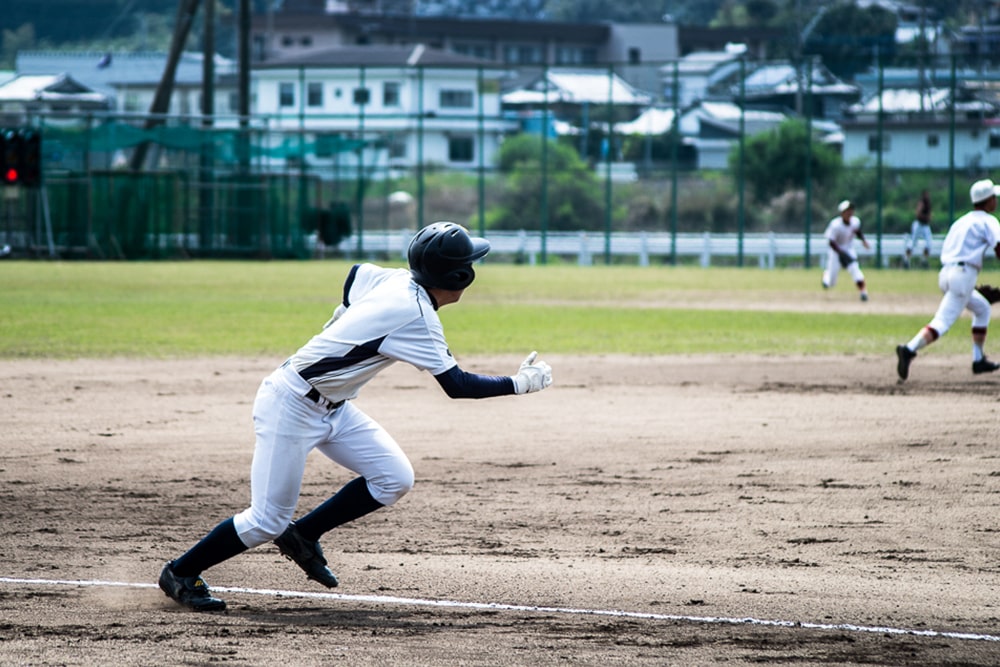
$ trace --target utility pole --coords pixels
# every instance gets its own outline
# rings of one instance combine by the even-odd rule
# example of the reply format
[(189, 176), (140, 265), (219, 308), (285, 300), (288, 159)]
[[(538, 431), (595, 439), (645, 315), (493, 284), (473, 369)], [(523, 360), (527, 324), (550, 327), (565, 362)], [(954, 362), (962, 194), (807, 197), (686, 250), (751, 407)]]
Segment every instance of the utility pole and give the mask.
[[(214, 64), (215, 48), (215, 0), (206, 0), (204, 15), (204, 23), (202, 85), (201, 111), (202, 115), (202, 137), (207, 139), (214, 121), (215, 72)], [(213, 142), (202, 140), (199, 153), (199, 177), (198, 181), (200, 249), (204, 250), (210, 246), (213, 233), (214, 194), (212, 169), (214, 164)]]
[[(168, 112), (178, 64), (184, 49), (185, 43), (193, 23), (200, 0), (179, 0), (178, 9), (173, 36), (166, 66), (154, 96), (144, 128), (149, 129), (165, 122), (161, 116)], [(136, 149), (132, 156), (130, 167), (134, 172), (142, 169), (149, 149), (149, 142), (143, 142)]]

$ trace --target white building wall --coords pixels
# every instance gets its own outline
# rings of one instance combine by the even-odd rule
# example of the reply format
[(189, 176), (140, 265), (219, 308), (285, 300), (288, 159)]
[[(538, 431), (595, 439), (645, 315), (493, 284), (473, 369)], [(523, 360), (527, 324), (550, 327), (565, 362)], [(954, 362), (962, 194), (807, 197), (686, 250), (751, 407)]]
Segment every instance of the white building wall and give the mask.
[[(480, 128), (479, 72), (475, 69), (425, 70), (422, 83), (414, 71), (397, 68), (376, 68), (365, 70), (363, 80), (359, 69), (329, 68), (315, 69), (260, 70), (254, 73), (255, 115), (273, 117), (273, 127), (329, 132), (356, 132), (363, 122), (366, 136), (390, 134), (406, 145), (406, 156), (389, 160), (395, 166), (414, 166), (420, 157), (424, 162), (458, 168), (476, 169), (480, 164), (480, 149), (484, 165), (492, 166), (503, 135), (515, 129), (511, 123), (499, 119), (500, 107), (499, 86), (488, 85), (482, 100), (482, 147), (479, 140)], [(452, 136), (472, 140), (473, 156), (472, 161), (452, 161), (449, 157), (449, 140)], [(450, 108), (440, 106), (442, 91), (459, 92), (470, 100), (469, 105)], [(399, 83), (399, 106), (384, 105), (383, 86), (386, 81)], [(309, 107), (306, 103), (310, 83), (322, 85), (322, 105)], [(279, 107), (281, 84), (291, 85), (294, 99), (291, 106)], [(369, 90), (369, 100), (363, 110), (355, 101), (355, 91), (363, 86)], [(423, 119), (417, 119), (422, 94)], [(422, 156), (416, 149), (422, 136)]]
[[(885, 149), (882, 154), (882, 162), (885, 167), (904, 169), (944, 169), (949, 167), (951, 153), (949, 128), (893, 128), (883, 130)], [(1000, 128), (991, 130), (987, 127), (965, 127), (955, 129), (954, 164), (956, 168), (1000, 169), (1000, 147), (990, 148), (991, 134), (996, 136), (993, 142), (1000, 142)], [(877, 160), (877, 153), (869, 150), (870, 144), (874, 145), (878, 130), (873, 127), (860, 129), (847, 127), (844, 133), (843, 157), (846, 164), (865, 159), (873, 163)], [(933, 135), (937, 137), (937, 145), (932, 145), (928, 138)]]

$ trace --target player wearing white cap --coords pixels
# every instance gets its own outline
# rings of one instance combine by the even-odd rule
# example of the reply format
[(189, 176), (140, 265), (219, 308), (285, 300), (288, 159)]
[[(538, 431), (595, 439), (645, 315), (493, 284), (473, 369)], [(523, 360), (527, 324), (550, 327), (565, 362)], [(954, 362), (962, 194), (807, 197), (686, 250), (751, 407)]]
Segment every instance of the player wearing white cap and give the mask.
[(932, 320), (917, 333), (908, 344), (897, 346), (897, 371), (900, 381), (907, 380), (910, 365), (919, 350), (932, 343), (947, 332), (966, 307), (972, 314), (972, 372), (976, 374), (993, 372), (1000, 369), (1000, 365), (987, 359), (983, 349), (991, 314), (991, 304), (975, 287), (987, 251), (991, 250), (1000, 259), (1000, 223), (992, 213), (997, 209), (997, 199), (1000, 189), (989, 178), (975, 182), (969, 189), (973, 210), (958, 218), (951, 226), (942, 245), (941, 256), (942, 267), (939, 273), (938, 283), (943, 295), (937, 311)]
[(849, 200), (842, 200), (838, 206), (839, 215), (830, 221), (824, 235), (829, 245), (826, 267), (822, 279), (823, 289), (835, 287), (840, 269), (846, 269), (859, 289), (861, 301), (869, 300), (864, 275), (859, 265), (853, 242), (855, 237), (861, 241), (866, 249), (870, 247), (862, 232), (860, 219), (854, 215), (854, 204)]

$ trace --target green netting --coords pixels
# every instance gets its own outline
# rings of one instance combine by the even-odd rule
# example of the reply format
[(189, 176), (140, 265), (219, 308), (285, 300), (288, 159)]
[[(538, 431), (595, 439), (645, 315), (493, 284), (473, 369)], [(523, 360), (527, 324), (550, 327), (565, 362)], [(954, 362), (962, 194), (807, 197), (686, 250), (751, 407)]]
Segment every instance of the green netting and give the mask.
[(232, 129), (203, 129), (185, 125), (144, 128), (124, 123), (111, 121), (86, 128), (68, 128), (49, 126), (44, 128), (44, 139), (48, 150), (58, 148), (65, 152), (111, 152), (133, 148), (147, 142), (169, 149), (201, 153), (207, 150), (217, 162), (235, 163), (240, 153), (241, 142), (246, 143), (249, 156), (279, 159), (318, 154), (328, 156), (338, 153), (357, 151), (369, 143), (363, 140), (347, 138), (337, 135), (320, 135), (314, 139), (283, 135), (268, 135), (255, 131), (248, 132)]

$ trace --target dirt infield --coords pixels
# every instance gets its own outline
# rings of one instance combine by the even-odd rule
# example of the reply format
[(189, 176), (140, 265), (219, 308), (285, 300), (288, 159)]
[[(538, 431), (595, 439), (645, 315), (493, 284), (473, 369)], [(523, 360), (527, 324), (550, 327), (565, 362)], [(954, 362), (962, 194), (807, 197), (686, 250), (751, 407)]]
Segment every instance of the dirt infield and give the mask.
[[(371, 384), (357, 402), (392, 432), (414, 462), (418, 485), (401, 503), (326, 535), (323, 542), (344, 598), (308, 598), (293, 592), (325, 593), (267, 544), (205, 573), (212, 587), (255, 589), (221, 594), (231, 607), (225, 614), (201, 615), (182, 610), (153, 587), (159, 568), (222, 519), (246, 506), (252, 445), (251, 404), (258, 383), (281, 359), (6, 361), (0, 363), (0, 411), (4, 436), (0, 459), (0, 665), (78, 665), (254, 664), (320, 665), (761, 664), (1000, 665), (1000, 421), (1000, 377), (972, 377), (967, 359), (930, 354), (915, 363), (910, 383), (896, 385), (893, 358), (687, 357), (544, 357), (554, 366), (556, 386), (540, 394), (483, 401), (450, 401), (425, 374), (397, 365)], [(300, 510), (309, 509), (351, 478), (350, 474), (314, 453), (308, 469)], [(508, 373), (521, 358), (463, 358), (467, 370)], [(433, 606), (419, 600), (520, 605), (520, 610)], [(60, 581), (116, 582), (135, 586), (71, 585)], [(406, 600), (380, 601), (355, 596), (387, 596)]]

